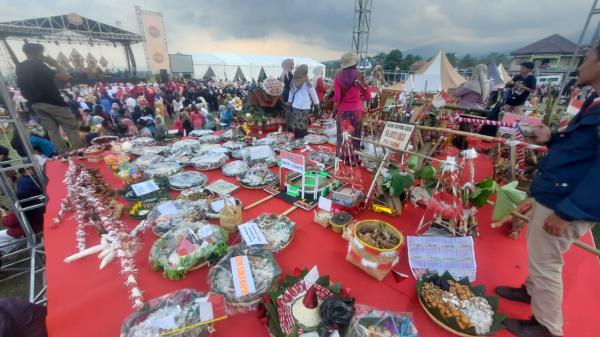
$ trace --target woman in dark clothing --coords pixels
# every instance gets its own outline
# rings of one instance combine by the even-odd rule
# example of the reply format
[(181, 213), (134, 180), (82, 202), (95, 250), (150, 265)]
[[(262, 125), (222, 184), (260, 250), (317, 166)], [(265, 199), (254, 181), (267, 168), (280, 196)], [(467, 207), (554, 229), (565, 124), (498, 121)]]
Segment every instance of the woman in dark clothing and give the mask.
[[(282, 93), (284, 102), (289, 102), (289, 94), (293, 78), (293, 73), (292, 73), (294, 66), (294, 62), (292, 58), (288, 58), (282, 61), (282, 66), (283, 70), (280, 79), (284, 84), (283, 95)], [(286, 107), (285, 112), (286, 127), (288, 131), (293, 131), (291, 125), (292, 124), (288, 122), (293, 120), (293, 111), (290, 107)]]
[(2, 298), (0, 301), (0, 336), (25, 337), (48, 337), (47, 330), (45, 323), (45, 319), (47, 312), (45, 305), (33, 304), (26, 300), (15, 298)]
[(142, 115), (142, 111), (140, 106), (138, 105), (136, 105), (132, 113), (131, 119), (134, 123), (138, 123), (137, 122)]

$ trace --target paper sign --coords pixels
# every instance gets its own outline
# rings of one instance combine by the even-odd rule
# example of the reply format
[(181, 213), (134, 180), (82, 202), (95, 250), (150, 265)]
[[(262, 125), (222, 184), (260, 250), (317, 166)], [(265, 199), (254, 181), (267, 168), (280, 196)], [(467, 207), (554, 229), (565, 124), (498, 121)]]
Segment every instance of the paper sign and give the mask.
[(148, 180), (140, 183), (138, 183), (131, 185), (131, 187), (134, 192), (137, 196), (141, 196), (155, 191), (159, 190), (159, 188), (156, 183), (152, 180)]
[(305, 173), (305, 157), (302, 155), (289, 152), (285, 151), (281, 151), (279, 156), (280, 158), (281, 167), (288, 169), (295, 172), (301, 173)]
[(473, 240), (473, 237), (438, 237), (416, 236), (408, 236), (407, 244), (408, 250), (409, 264), (414, 277), (418, 279), (424, 275), (432, 272), (441, 275), (447, 271), (456, 279), (467, 277), (471, 282), (475, 281), (476, 273), (476, 264)]
[(393, 122), (386, 122), (386, 123), (379, 142), (380, 144), (400, 149), (405, 150), (410, 140), (412, 134), (415, 128), (415, 125)]
[(238, 226), (240, 233), (245, 242), (248, 246), (259, 245), (265, 245), (269, 243), (260, 229), (255, 222), (248, 222)]
[(222, 196), (228, 195), (239, 188), (239, 186), (222, 179), (220, 179), (207, 186), (207, 190), (208, 189)]
[(157, 206), (157, 210), (159, 211), (161, 215), (165, 216), (173, 213), (178, 211), (178, 210), (175, 206), (175, 205), (172, 201), (168, 201), (163, 203), (162, 203)]
[(319, 278), (319, 274), (317, 266), (315, 265), (306, 275), (304, 278), (305, 286), (306, 284), (306, 289), (308, 289), (314, 285)]
[[(221, 199), (214, 201), (211, 203), (211, 207), (214, 212), (220, 212), (225, 206), (225, 199)], [(234, 205), (236, 202), (234, 198), (232, 197), (227, 197), (228, 203)]]
[(212, 303), (208, 302), (202, 302), (198, 303), (199, 308), (200, 320), (202, 322), (213, 320), (212, 319), (214, 318), (213, 311), (213, 307)]
[(332, 200), (324, 197), (322, 196), (319, 197), (318, 206), (319, 208), (328, 212), (332, 211), (331, 210), (332, 204)]
[(172, 330), (177, 328), (175, 321), (173, 316), (164, 316), (164, 317), (153, 319), (150, 321), (150, 325), (155, 328), (163, 329), (168, 330)]
[(235, 292), (237, 297), (241, 297), (256, 292), (252, 274), (247, 256), (237, 256), (230, 259), (231, 268)]

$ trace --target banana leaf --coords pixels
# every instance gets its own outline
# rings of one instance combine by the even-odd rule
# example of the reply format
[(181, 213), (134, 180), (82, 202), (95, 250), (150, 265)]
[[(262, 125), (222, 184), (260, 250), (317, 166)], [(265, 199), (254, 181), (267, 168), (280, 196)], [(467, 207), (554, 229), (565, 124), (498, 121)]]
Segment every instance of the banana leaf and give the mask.
[(397, 170), (392, 170), (394, 171), (390, 171), (390, 178), (385, 181), (383, 185), (387, 188), (391, 195), (395, 196), (399, 196), (404, 193), (406, 189), (412, 186), (414, 182), (414, 177), (410, 174), (401, 172)]
[(418, 162), (418, 156), (414, 155), (410, 155), (407, 161), (407, 165), (411, 170), (415, 170), (417, 168)]
[(497, 191), (498, 185), (493, 179), (488, 177), (484, 180), (475, 184), (476, 188), (474, 192), (470, 196), (469, 200), (472, 205), (478, 208), (482, 207), (486, 204), (489, 197)]
[(516, 210), (518, 204), (525, 200), (527, 197), (527, 193), (517, 189), (518, 181), (514, 181), (510, 183), (502, 186), (498, 188), (496, 202), (494, 208), (492, 217), (494, 222), (495, 221), (499, 220), (509, 215)]

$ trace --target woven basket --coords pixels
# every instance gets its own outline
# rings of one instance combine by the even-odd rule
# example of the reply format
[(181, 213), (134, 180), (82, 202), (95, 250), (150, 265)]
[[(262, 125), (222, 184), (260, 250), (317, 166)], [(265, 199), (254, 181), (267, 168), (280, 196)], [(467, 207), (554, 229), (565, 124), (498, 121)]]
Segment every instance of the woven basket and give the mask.
[(237, 230), (237, 226), (242, 223), (242, 209), (241, 204), (232, 204), (226, 197), (224, 200), (224, 206), (221, 210), (219, 214), (220, 224), (221, 227), (228, 232), (234, 232)]
[[(379, 220), (363, 220), (357, 222), (353, 229), (352, 238), (350, 239), (348, 252), (346, 260), (364, 271), (368, 274), (380, 281), (382, 281), (385, 277), (398, 262), (398, 253), (404, 242), (404, 238), (401, 232), (390, 224)], [(395, 247), (388, 249), (377, 248), (368, 244), (360, 239), (357, 234), (362, 228), (377, 227), (381, 224), (384, 224), (386, 231), (400, 240)]]

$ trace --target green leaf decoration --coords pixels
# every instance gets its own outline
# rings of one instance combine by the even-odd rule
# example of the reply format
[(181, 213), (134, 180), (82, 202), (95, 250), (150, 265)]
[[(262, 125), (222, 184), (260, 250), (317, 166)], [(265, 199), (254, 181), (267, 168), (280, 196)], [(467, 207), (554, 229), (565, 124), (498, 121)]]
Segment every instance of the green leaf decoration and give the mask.
[(417, 176), (418, 178), (423, 180), (428, 184), (437, 180), (437, 177), (435, 168), (429, 164), (425, 165), (424, 165), (422, 169), (418, 172)]
[(476, 188), (474, 192), (470, 197), (469, 200), (472, 205), (478, 208), (485, 206), (489, 197), (497, 191), (499, 185), (491, 178), (489, 177), (484, 180), (475, 184)]
[(405, 190), (413, 185), (414, 181), (414, 177), (410, 174), (402, 173), (398, 171), (391, 171), (391, 177), (389, 186), (389, 190), (391, 195), (400, 196)]
[(414, 155), (410, 155), (407, 161), (407, 165), (411, 170), (415, 170), (417, 168), (418, 162), (418, 156)]
[(518, 181), (514, 181), (510, 183), (500, 187), (497, 192), (497, 197), (492, 216), (493, 221), (499, 220), (509, 215), (516, 209), (518, 204), (525, 200), (527, 197), (527, 193), (517, 189)]

